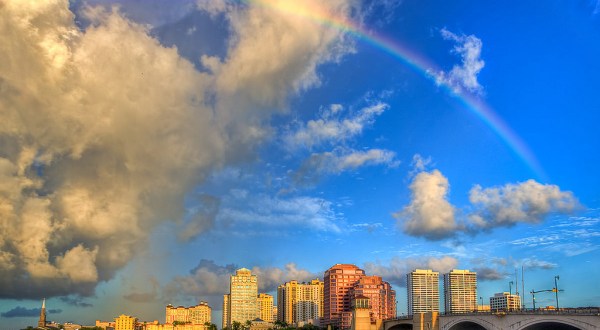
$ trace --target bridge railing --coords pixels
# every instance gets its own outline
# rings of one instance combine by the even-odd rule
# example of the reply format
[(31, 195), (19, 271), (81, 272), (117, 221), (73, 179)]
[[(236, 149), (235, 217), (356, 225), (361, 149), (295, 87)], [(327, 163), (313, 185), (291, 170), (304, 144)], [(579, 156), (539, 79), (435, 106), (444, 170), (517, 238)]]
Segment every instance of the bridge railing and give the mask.
[(600, 307), (586, 307), (584, 308), (562, 308), (558, 310), (546, 309), (525, 309), (506, 311), (508, 310), (481, 311), (477, 311), (461, 313), (440, 313), (439, 316), (471, 315), (484, 315), (488, 314), (503, 315), (529, 315), (533, 314), (537, 315), (560, 314), (565, 314), (569, 315), (573, 314), (582, 315), (600, 315)]

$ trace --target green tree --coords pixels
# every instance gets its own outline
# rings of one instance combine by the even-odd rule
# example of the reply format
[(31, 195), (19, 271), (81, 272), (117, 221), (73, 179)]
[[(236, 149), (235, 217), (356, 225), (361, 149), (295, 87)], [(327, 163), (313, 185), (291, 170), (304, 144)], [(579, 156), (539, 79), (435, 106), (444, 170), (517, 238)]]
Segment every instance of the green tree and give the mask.
[(244, 330), (242, 329), (242, 325), (241, 323), (237, 321), (233, 321), (231, 326), (231, 330)]

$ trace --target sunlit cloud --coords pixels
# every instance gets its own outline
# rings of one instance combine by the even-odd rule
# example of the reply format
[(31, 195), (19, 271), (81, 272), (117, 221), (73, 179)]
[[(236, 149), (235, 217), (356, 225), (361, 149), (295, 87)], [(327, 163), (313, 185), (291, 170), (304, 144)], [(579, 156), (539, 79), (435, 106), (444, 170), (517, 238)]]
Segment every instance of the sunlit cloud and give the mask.
[[(93, 295), (97, 283), (111, 279), (143, 249), (152, 230), (165, 220), (182, 222), (181, 241), (188, 241), (213, 227), (219, 203), (205, 198), (195, 208), (184, 205), (185, 196), (215, 170), (254, 158), (257, 146), (270, 135), (269, 117), (286, 110), (288, 96), (318, 85), (317, 66), (337, 60), (354, 49), (343, 31), (257, 6), (238, 6), (223, 13), (230, 27), (231, 41), (223, 58), (205, 57), (211, 72), (200, 72), (174, 48), (165, 47), (150, 34), (148, 25), (133, 22), (115, 7), (84, 7), (79, 14), (90, 23), (83, 28), (76, 25), (67, 1), (5, 3), (1, 11), (0, 51), (5, 59), (0, 67), (0, 106), (3, 110), (0, 122), (0, 204), (1, 230), (0, 297), (22, 299), (77, 294), (83, 296)], [(352, 8), (344, 0), (315, 4), (340, 16), (348, 15)], [(335, 230), (328, 217), (313, 217), (313, 225)]]
[(452, 51), (461, 57), (461, 65), (454, 65), (449, 72), (441, 71), (434, 73), (430, 72), (435, 78), (437, 83), (451, 86), (455, 92), (459, 93), (465, 90), (472, 93), (482, 93), (483, 88), (478, 81), (478, 75), (485, 63), (481, 58), (482, 41), (474, 35), (458, 35), (444, 28), (440, 30), (441, 36), (446, 40), (452, 41), (456, 43)]

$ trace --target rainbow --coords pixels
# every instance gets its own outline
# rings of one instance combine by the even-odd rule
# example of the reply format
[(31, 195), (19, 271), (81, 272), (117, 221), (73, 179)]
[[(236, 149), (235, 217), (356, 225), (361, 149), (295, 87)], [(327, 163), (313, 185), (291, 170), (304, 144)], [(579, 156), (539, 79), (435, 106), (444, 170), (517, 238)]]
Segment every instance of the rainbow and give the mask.
[(334, 15), (309, 1), (299, 6), (297, 1), (275, 0), (248, 0), (247, 2), (260, 6), (280, 11), (288, 15), (294, 15), (308, 19), (324, 25), (330, 26), (350, 34), (367, 43), (385, 52), (395, 58), (415, 72), (427, 79), (432, 81), (442, 87), (447, 93), (455, 98), (462, 107), (470, 111), (496, 133), (511, 150), (520, 158), (539, 179), (546, 180), (545, 172), (535, 156), (528, 146), (482, 99), (470, 93), (464, 92), (458, 92), (448, 83), (437, 81), (431, 72), (438, 72), (435, 66), (422, 56), (396, 41), (369, 31), (344, 17)]

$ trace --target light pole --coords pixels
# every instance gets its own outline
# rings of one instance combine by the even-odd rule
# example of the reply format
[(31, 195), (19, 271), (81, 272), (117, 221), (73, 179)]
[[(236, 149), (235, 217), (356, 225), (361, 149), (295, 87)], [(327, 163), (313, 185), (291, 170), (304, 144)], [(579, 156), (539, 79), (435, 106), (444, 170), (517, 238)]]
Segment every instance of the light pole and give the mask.
[(559, 310), (559, 306), (558, 293), (559, 289), (558, 291), (557, 281), (559, 280), (559, 275), (556, 275), (554, 278), (555, 282), (555, 286), (554, 290), (556, 298), (556, 307), (557, 313)]
[(478, 311), (482, 311), (483, 309), (483, 299), (481, 295), (479, 298), (481, 302), (480, 305), (481, 306)]

